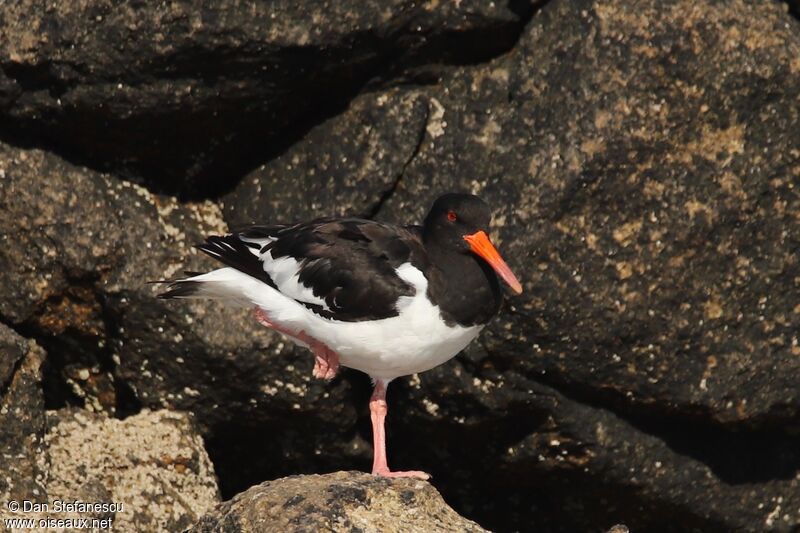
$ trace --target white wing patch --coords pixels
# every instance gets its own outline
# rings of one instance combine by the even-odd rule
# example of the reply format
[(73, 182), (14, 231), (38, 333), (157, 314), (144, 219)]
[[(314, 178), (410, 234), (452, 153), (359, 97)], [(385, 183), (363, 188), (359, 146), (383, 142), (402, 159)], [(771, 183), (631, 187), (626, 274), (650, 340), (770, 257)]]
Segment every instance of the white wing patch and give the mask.
[(331, 311), (325, 300), (314, 294), (312, 289), (301, 283), (299, 279), (300, 266), (300, 262), (290, 257), (285, 257), (273, 258), (271, 251), (261, 256), (264, 265), (264, 269), (273, 281), (280, 292), (296, 300), (303, 302), (319, 305), (326, 311)]
[(272, 237), (254, 238), (249, 238), (241, 236), (237, 237), (242, 241), (246, 243), (252, 243), (258, 245), (259, 249), (250, 248), (251, 252), (255, 255), (261, 257), (260, 248), (276, 240), (277, 239)]
[(273, 258), (271, 250), (263, 253), (259, 252), (261, 248), (277, 239), (271, 237), (257, 238), (251, 238), (239, 237), (242, 241), (259, 245), (260, 249), (251, 248), (252, 253), (261, 259), (265, 271), (273, 281), (280, 292), (289, 297), (296, 300), (321, 306), (326, 312), (331, 310), (324, 299), (314, 294), (312, 289), (304, 285), (299, 281), (300, 263), (292, 257), (285, 257)]

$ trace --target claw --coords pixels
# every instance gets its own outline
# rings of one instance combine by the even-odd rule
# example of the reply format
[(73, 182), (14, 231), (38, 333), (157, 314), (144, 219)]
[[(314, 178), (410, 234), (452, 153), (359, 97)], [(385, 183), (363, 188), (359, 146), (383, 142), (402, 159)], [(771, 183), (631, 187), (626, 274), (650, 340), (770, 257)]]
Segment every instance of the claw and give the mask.
[(337, 354), (322, 344), (313, 345), (313, 349), (315, 356), (315, 365), (313, 371), (313, 376), (320, 379), (331, 380), (336, 376), (339, 368), (339, 362)]
[(313, 376), (320, 379), (331, 380), (336, 376), (339, 368), (339, 355), (324, 344), (309, 336), (304, 331), (296, 332), (283, 328), (272, 322), (262, 308), (256, 307), (253, 312), (255, 318), (262, 325), (285, 335), (294, 341), (310, 348), (315, 356), (315, 364), (312, 372)]

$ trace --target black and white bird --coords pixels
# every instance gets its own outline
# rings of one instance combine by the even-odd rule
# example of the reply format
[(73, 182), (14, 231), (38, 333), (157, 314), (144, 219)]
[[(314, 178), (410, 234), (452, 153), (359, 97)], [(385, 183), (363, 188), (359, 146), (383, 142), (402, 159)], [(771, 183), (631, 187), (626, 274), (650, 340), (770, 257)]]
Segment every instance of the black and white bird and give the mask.
[(212, 298), (254, 308), (255, 319), (314, 352), (316, 378), (333, 379), (340, 364), (367, 373), (375, 383), (370, 405), (374, 446), (373, 474), (392, 477), (430, 477), (422, 471), (391, 471), (387, 464), (385, 445), (386, 388), (393, 379), (430, 369), (451, 359), (471, 342), (499, 310), (503, 296), (498, 276), (518, 295), (523, 288), (487, 237), (491, 215), (488, 205), (476, 196), (450, 193), (437, 198), (421, 226), (402, 226), (355, 218), (323, 218), (295, 224), (253, 225), (223, 236), (212, 236), (197, 247), (227, 267), (170, 282), (160, 298)]

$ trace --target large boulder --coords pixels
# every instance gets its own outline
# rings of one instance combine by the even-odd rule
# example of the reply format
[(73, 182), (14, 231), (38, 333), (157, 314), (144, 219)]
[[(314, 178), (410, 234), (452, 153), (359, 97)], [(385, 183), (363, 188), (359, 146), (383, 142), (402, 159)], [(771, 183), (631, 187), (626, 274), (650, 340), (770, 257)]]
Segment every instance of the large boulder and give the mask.
[(434, 487), (427, 482), (409, 479), (389, 479), (356, 472), (336, 472), (331, 474), (295, 476), (265, 482), (237, 495), (232, 499), (219, 505), (190, 529), (190, 533), (255, 533), (263, 531), (301, 532), (322, 531), (349, 532), (353, 531), (374, 532), (484, 532), (477, 524), (460, 516), (446, 504)]
[[(711, 530), (793, 527), (799, 516), (783, 512), (797, 496), (798, 438), (790, 432), (800, 407), (798, 392), (798, 239), (800, 124), (796, 96), (800, 91), (800, 29), (780, 3), (646, 2), (632, 6), (622, 1), (551, 2), (536, 15), (511, 53), (486, 64), (454, 69), (437, 86), (406, 88), (369, 96), (377, 110), (386, 98), (427, 102), (425, 133), (391, 189), (370, 213), (383, 220), (419, 222), (436, 194), (454, 189), (477, 192), (496, 210), (493, 238), (527, 289), (521, 297), (512, 298), (501, 317), (460, 360), (390, 388), (390, 424), (399, 429), (388, 442), (397, 467), (431, 469), (446, 495), (490, 528), (516, 529), (533, 515), (540, 524), (552, 518), (552, 506), (532, 504), (521, 495), (540, 486), (542, 476), (554, 484), (536, 495), (570, 501), (582, 511), (553, 529), (583, 528), (627, 505), (637, 511), (625, 521), (658, 531), (678, 509), (683, 523)], [(260, 211), (266, 215), (343, 209), (351, 213), (367, 211), (348, 202), (352, 194), (337, 179), (327, 188), (305, 188), (303, 202)], [(564, 458), (550, 462), (505, 455), (522, 444), (547, 451), (568, 436), (605, 466), (586, 469), (578, 451), (557, 448)], [(286, 184), (303, 179), (315, 162), (296, 157), (298, 166), (268, 162), (261, 175)], [(571, 398), (574, 412), (529, 406), (536, 383)], [(608, 415), (618, 422), (631, 449), (610, 450), (608, 442), (582, 428), (605, 427)], [(321, 127), (329, 131), (359, 131), (364, 99)], [(343, 140), (333, 137), (321, 146), (314, 130), (286, 154), (331, 153)], [(652, 468), (630, 480), (650, 456), (677, 450), (672, 477)], [(255, 218), (235, 191), (225, 217), (236, 223)], [(474, 496), (488, 480), (500, 480), (496, 490), (510, 495), (491, 502)], [(327, 176), (349, 171), (349, 161), (327, 158)], [(598, 488), (611, 485), (616, 491), (597, 503)], [(510, 466), (499, 477), (493, 467), (500, 458)], [(381, 139), (379, 120), (370, 135)]]
[[(48, 430), (45, 438), (46, 452), (39, 460), (46, 472), (45, 481), (49, 501), (76, 501), (110, 504), (108, 509), (99, 512), (73, 513), (69, 516), (111, 520), (114, 529), (134, 532), (183, 531), (218, 503), (219, 495), (214, 470), (194, 422), (185, 414), (166, 411), (148, 411), (120, 420), (82, 410), (65, 409), (48, 412)], [(50, 518), (64, 518), (68, 516), (52, 513)]]
[(701, 531), (790, 531), (799, 521), (795, 509), (800, 508), (800, 482), (795, 475), (799, 464), (797, 438), (774, 431), (726, 431), (677, 417), (637, 417), (586, 398), (576, 398), (514, 370), (493, 371), (479, 351), (469, 351), (451, 365), (421, 375), (409, 384), (397, 383), (390, 387), (389, 427), (395, 429), (389, 441), (390, 464), (398, 468), (418, 468), (432, 472), (435, 485), (460, 513), (495, 531), (523, 530), (525, 524), (535, 524), (544, 531), (589, 531), (623, 521), (633, 531), (672, 531), (678, 523), (681, 529)]
[[(550, 413), (540, 418), (584, 445), (589, 457), (608, 460), (601, 470), (584, 463), (581, 452), (567, 450), (562, 464), (519, 460), (504, 479), (530, 487), (544, 470), (573, 485), (547, 491), (582, 509), (578, 516), (607, 516), (630, 496), (640, 501), (628, 525), (646, 524), (645, 530), (665, 530), (675, 509), (680, 509), (682, 527), (697, 522), (701, 530), (787, 530), (800, 522), (793, 503), (800, 493), (795, 476), (800, 461), (799, 440), (793, 432), (800, 404), (796, 377), (800, 374), (798, 275), (800, 117), (796, 96), (800, 91), (800, 28), (779, 3), (651, 2), (551, 2), (536, 16), (512, 54), (481, 68), (460, 70), (430, 95), (444, 107), (442, 135), (426, 140), (378, 216), (389, 219), (419, 219), (432, 192), (464, 188), (483, 195), (495, 208), (496, 242), (526, 287), (525, 295), (513, 299), (463, 365), (479, 386), (469, 402), (452, 400), (454, 367), (421, 376), (419, 419), (441, 418), (507, 427), (509, 449), (526, 442), (551, 451), (545, 427), (533, 423), (522, 431), (523, 409), (508, 421), (507, 395), (520, 401), (527, 380), (545, 383), (591, 408), (575, 419)], [(612, 453), (602, 435), (582, 434), (581, 426), (596, 427), (595, 408), (608, 409), (627, 422), (626, 453)], [(490, 527), (509, 527), (507, 518), (532, 512), (529, 503), (511, 498), (473, 517)], [(666, 474), (653, 465), (666, 463), (648, 450), (653, 436), (684, 456)], [(616, 486), (614, 497), (592, 510), (596, 483)], [(422, 410), (430, 403), (439, 406), (434, 416)], [(663, 513), (664, 521), (646, 521)], [(576, 482), (587, 489), (575, 494)]]
[(276, 155), (320, 116), (335, 112), (369, 80), (425, 65), (479, 60), (510, 48), (533, 9), (529, 2), (415, 2), (407, 0), (312, 3), (287, 0), (266, 3), (212, 2), (163, 3), (80, 0), (52, 8), (45, 0), (27, 0), (0, 7), (0, 135), (42, 141), (75, 161), (137, 177), (159, 190), (198, 195), (231, 187), (233, 177), (257, 165), (268, 154)]
[(334, 214), (370, 217), (379, 211), (383, 200), (390, 196), (425, 136), (432, 105), (418, 92), (398, 89), (364, 94), (354, 99), (344, 112), (311, 129), (304, 137), (279, 156), (265, 163), (242, 179), (235, 189), (223, 197), (225, 219), (233, 226), (257, 222), (301, 220)]

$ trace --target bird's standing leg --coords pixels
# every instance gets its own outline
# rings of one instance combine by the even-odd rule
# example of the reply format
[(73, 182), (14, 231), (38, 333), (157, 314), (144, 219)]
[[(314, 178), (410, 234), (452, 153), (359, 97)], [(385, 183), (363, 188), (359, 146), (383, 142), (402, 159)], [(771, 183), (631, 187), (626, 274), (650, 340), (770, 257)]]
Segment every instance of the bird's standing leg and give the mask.
[(370, 409), (373, 433), (374, 457), (373, 461), (372, 474), (388, 477), (411, 477), (426, 480), (430, 478), (430, 475), (421, 471), (391, 471), (387, 463), (385, 433), (384, 424), (388, 409), (386, 401), (386, 390), (389, 382), (378, 379), (375, 382), (373, 393), (369, 403)]
[(294, 340), (302, 343), (309, 347), (314, 354), (315, 358), (315, 365), (313, 371), (313, 375), (318, 378), (328, 380), (333, 379), (338, 371), (339, 365), (339, 359), (338, 355), (324, 344), (307, 335), (302, 331), (298, 332), (294, 332), (281, 327), (273, 323), (261, 308), (256, 307), (253, 313), (257, 321), (264, 326), (279, 332)]

